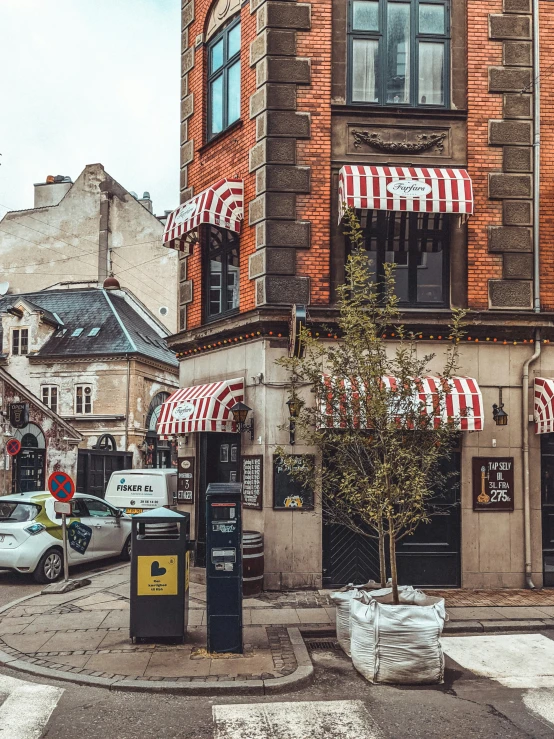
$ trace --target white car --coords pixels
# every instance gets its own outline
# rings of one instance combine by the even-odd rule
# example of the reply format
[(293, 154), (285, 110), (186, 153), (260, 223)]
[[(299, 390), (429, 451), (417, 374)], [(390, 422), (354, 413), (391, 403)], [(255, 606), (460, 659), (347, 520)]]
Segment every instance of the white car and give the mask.
[[(63, 571), (62, 517), (54, 511), (54, 499), (49, 492), (41, 491), (0, 497), (0, 567), (23, 573), (33, 573), (36, 580), (41, 583), (53, 582), (59, 578)], [(96, 497), (76, 492), (72, 500), (72, 515), (67, 520), (68, 536), (69, 566), (115, 556), (128, 560), (131, 552), (131, 517)]]

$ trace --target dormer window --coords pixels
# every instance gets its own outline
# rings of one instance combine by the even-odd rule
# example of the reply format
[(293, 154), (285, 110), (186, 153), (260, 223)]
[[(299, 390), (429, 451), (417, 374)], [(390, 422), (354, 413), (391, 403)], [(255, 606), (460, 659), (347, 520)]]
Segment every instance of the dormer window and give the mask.
[(28, 338), (29, 332), (28, 328), (18, 328), (16, 329), (12, 329), (12, 340), (11, 345), (12, 355), (27, 355), (29, 350), (28, 343)]

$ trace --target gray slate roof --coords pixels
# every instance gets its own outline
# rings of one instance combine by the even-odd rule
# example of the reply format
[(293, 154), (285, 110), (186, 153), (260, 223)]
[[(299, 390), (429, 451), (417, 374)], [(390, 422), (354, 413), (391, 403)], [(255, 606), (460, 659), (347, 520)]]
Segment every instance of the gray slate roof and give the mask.
[[(0, 313), (15, 304), (21, 298), (51, 315), (56, 314), (63, 322), (63, 326), (56, 331), (35, 356), (43, 357), (64, 356), (85, 356), (138, 354), (175, 367), (179, 366), (173, 351), (168, 348), (165, 341), (123, 297), (102, 289), (89, 288), (85, 289), (60, 289), (6, 296), (0, 299)], [(101, 328), (96, 336), (88, 336), (92, 328)], [(70, 336), (78, 328), (83, 329), (79, 336)]]

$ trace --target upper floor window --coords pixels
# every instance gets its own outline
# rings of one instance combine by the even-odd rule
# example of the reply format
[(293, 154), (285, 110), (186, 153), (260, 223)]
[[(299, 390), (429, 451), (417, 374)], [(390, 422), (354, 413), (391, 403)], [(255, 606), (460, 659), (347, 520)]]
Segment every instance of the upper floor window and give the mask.
[(449, 98), (449, 71), (450, 61), (449, 38), (450, 29), (449, 14), (449, 0), (350, 0), (349, 23), (349, 82), (350, 102), (359, 103), (399, 106), (420, 106), (447, 107)]
[(241, 36), (240, 16), (238, 16), (209, 40), (207, 49), (208, 71), (208, 124), (207, 128), (208, 140), (223, 131), (240, 118), (241, 88), (241, 73), (240, 58)]
[(396, 267), (394, 275), (396, 292), (401, 306), (408, 307), (447, 307), (449, 300), (449, 262), (450, 220), (448, 215), (437, 213), (420, 213), (401, 211), (364, 210), (361, 221), (368, 259), (369, 277), (378, 283), (383, 279), (383, 263), (395, 263)]
[(206, 276), (206, 304), (208, 320), (239, 309), (239, 235), (232, 231), (211, 226), (208, 233)]
[(58, 390), (57, 386), (51, 385), (46, 385), (41, 387), (42, 397), (42, 402), (53, 411), (56, 413), (58, 412)]
[(87, 385), (77, 385), (75, 388), (75, 414), (92, 414), (92, 388)]
[(29, 332), (28, 328), (19, 328), (15, 329), (12, 329), (12, 355), (27, 355), (29, 349), (28, 344)]

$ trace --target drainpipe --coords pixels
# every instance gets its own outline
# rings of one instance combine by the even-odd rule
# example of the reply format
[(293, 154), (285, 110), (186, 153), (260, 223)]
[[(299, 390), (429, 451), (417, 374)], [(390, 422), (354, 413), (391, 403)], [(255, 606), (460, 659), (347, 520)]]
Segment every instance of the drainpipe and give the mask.
[(525, 561), (525, 576), (526, 586), (530, 589), (535, 589), (532, 577), (531, 544), (531, 520), (530, 497), (529, 460), (529, 366), (538, 359), (541, 353), (540, 329), (537, 329), (535, 333), (535, 347), (533, 355), (523, 363), (522, 386), (522, 408), (523, 442), (522, 446), (523, 458), (523, 488), (524, 510), (524, 539)]
[(540, 74), (540, 43), (539, 0), (533, 0), (533, 108), (534, 128), (533, 151), (533, 267), (534, 295), (533, 308), (536, 313), (540, 312), (540, 260), (539, 255), (540, 237), (540, 195), (541, 121)]
[(130, 367), (131, 361), (128, 355), (126, 356), (127, 362), (127, 369), (126, 392), (126, 401), (125, 424), (124, 447), (125, 447), (124, 451), (127, 452), (128, 450), (129, 413), (130, 409)]

